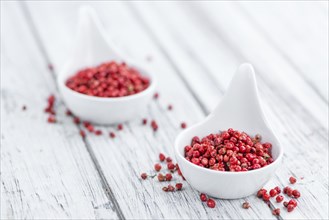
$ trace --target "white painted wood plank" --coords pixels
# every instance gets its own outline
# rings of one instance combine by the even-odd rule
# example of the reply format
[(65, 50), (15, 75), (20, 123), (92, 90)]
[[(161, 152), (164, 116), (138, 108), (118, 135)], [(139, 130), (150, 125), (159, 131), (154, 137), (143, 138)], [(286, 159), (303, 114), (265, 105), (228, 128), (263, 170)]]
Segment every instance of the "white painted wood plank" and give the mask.
[[(156, 157), (159, 148), (167, 152), (171, 152), (171, 149), (166, 149), (159, 146), (159, 141), (163, 141), (167, 147), (172, 144), (178, 125), (176, 124), (184, 113), (184, 109), (192, 109), (188, 112), (192, 116), (185, 117), (193, 122), (202, 119), (202, 114), (199, 110), (195, 110), (188, 107), (190, 104), (183, 103), (185, 108), (176, 107), (180, 101), (184, 96), (177, 95), (175, 90), (167, 88), (176, 88), (170, 84), (176, 79), (169, 73), (175, 71), (168, 66), (168, 61), (164, 58), (162, 53), (154, 44), (153, 39), (145, 34), (143, 27), (135, 23), (133, 19), (128, 15), (129, 11), (124, 9), (118, 4), (112, 4), (94, 3), (101, 14), (102, 19), (111, 35), (120, 46), (133, 56), (141, 59), (151, 53), (154, 59), (151, 64), (155, 70), (161, 69), (159, 76), (162, 83), (160, 86), (162, 100), (173, 100), (176, 104), (174, 105), (175, 111), (171, 117), (163, 119), (163, 116), (159, 116), (161, 112), (158, 106), (152, 106), (149, 114), (158, 117), (161, 128), (167, 128), (171, 126), (177, 126), (176, 129), (171, 129), (169, 135), (160, 132), (156, 137), (151, 136), (146, 139), (148, 143), (141, 142), (143, 135), (147, 135), (148, 127), (141, 131), (136, 129), (140, 122), (138, 118), (135, 122), (130, 123), (130, 128), (138, 134), (126, 132), (122, 141), (117, 139), (113, 142), (106, 139), (92, 137), (89, 139), (94, 147), (97, 156), (112, 187), (116, 188), (115, 193), (122, 208), (128, 217), (133, 215), (132, 210), (146, 210), (136, 213), (140, 217), (186, 217), (203, 217), (208, 214), (202, 210), (197, 210), (201, 213), (185, 213), (187, 204), (180, 204), (182, 208), (180, 213), (175, 210), (175, 206), (170, 206), (163, 200), (162, 195), (152, 191), (161, 189), (156, 186), (151, 190), (152, 183), (150, 183), (150, 188), (146, 187), (146, 192), (136, 192), (127, 186), (124, 186), (124, 193), (122, 193), (122, 183), (123, 179), (131, 178), (127, 183), (128, 185), (141, 186), (142, 183), (135, 182), (135, 177), (129, 176), (138, 176), (139, 172), (136, 167), (141, 167), (140, 172), (152, 166), (152, 158)], [(272, 111), (267, 110), (273, 119), (279, 116), (284, 117), (279, 121), (272, 120), (281, 136), (294, 134), (293, 139), (286, 140), (285, 144), (289, 146), (297, 144), (304, 147), (311, 145), (326, 146), (323, 138), (316, 136), (310, 139), (304, 136), (306, 134), (311, 134), (319, 127), (316, 122), (308, 124), (310, 127), (305, 130), (305, 123), (299, 120), (302, 115), (294, 116), (294, 111), (301, 107), (296, 106), (292, 112), (291, 105), (280, 111), (276, 108)], [(62, 27), (67, 32), (61, 31), (55, 28), (51, 29), (45, 27), (51, 22), (45, 18), (54, 19), (55, 16), (49, 16), (49, 10), (37, 10), (33, 12), (43, 11), (45, 21), (35, 20), (39, 23), (40, 31), (44, 33), (42, 34), (44, 42), (51, 42), (53, 38), (48, 39), (48, 35), (66, 36), (74, 33), (73, 28), (75, 24)], [(312, 192), (308, 198), (312, 195), (318, 196), (322, 202), (327, 198), (322, 196), (327, 194), (326, 185), (322, 184), (326, 182), (325, 169), (325, 165), (318, 178), (313, 185), (311, 184), (314, 176), (311, 171), (311, 183), (307, 185), (306, 194)], [(225, 213), (208, 213), (212, 218), (221, 217), (241, 217), (239, 212), (241, 204), (224, 201), (223, 208)], [(213, 72), (217, 73), (218, 67), (215, 61), (218, 55), (232, 57), (236, 55), (227, 52), (227, 48), (210, 43), (211, 46), (215, 45), (216, 52), (211, 52), (210, 59), (206, 66)], [(184, 60), (184, 65), (179, 65), (179, 71), (185, 73), (194, 68), (189, 68), (188, 64), (198, 69), (203, 69), (190, 61), (186, 61), (187, 57), (184, 53), (177, 51), (177, 47), (175, 53), (171, 52), (170, 54), (176, 58), (182, 57), (179, 61), (181, 64)], [(54, 8), (59, 11), (62, 11), (62, 15), (55, 18), (64, 21), (74, 17), (74, 10), (57, 4), (43, 4), (44, 7)], [(123, 169), (119, 174), (115, 175), (114, 170), (107, 167), (118, 169), (127, 165), (127, 159), (117, 160), (123, 155), (126, 157), (142, 158), (138, 162), (134, 161), (129, 163), (135, 165), (132, 169)], [(60, 46), (46, 44), (51, 56), (56, 63), (65, 58), (58, 58), (59, 50), (55, 48)], [(266, 97), (279, 102), (281, 100), (274, 94), (272, 90), (264, 86), (263, 91)], [(115, 151), (111, 148), (100, 147), (108, 144), (129, 150), (127, 152)], [(223, 84), (227, 84), (230, 76), (219, 75), (217, 80), (224, 81)], [(328, 212), (326, 209), (326, 202), (317, 210), (325, 210), (321, 213), (313, 214), (323, 216)], [(142, 201), (133, 200), (131, 203), (127, 203), (127, 198), (133, 194)], [(141, 153), (146, 149), (154, 150), (152, 155), (146, 156)], [(287, 123), (285, 117), (280, 115), (284, 113), (292, 114), (292, 118)], [(285, 183), (290, 174), (288, 169), (286, 173), (282, 173), (282, 179)], [(236, 65), (224, 65), (225, 62), (220, 65), (225, 69), (234, 69)], [(161, 195), (156, 204), (150, 201), (156, 195)], [(166, 36), (160, 43), (167, 42), (166, 47), (172, 49)], [(258, 210), (254, 213), (248, 213), (256, 218), (259, 213), (257, 213), (265, 210)], [(63, 39), (60, 43), (61, 49), (68, 45)], [(187, 198), (194, 202), (195, 197), (187, 193)], [(319, 158), (319, 152), (315, 152), (310, 158)], [(321, 190), (315, 192), (309, 190), (315, 186)], [(167, 103), (160, 102), (160, 107), (165, 108)], [(216, 103), (216, 100), (204, 105), (210, 106)], [(304, 126), (302, 132), (298, 129), (299, 124)], [(140, 46), (136, 48), (136, 44), (134, 40), (138, 41)], [(297, 211), (297, 216), (306, 216)], [(204, 50), (198, 54), (209, 54)], [(326, 135), (325, 130), (323, 130), (318, 133)], [(303, 136), (303, 141), (307, 140), (306, 144), (299, 140)], [(238, 62), (235, 57), (235, 61), (228, 62), (228, 64)], [(315, 204), (314, 199), (311, 202), (311, 208)], [(284, 128), (289, 127), (281, 132), (280, 126)], [(294, 153), (298, 153), (297, 149), (293, 147)], [(305, 171), (299, 170), (300, 174), (305, 174)], [(274, 181), (270, 184), (278, 183), (279, 179)], [(195, 70), (193, 77), (198, 77)], [(172, 77), (170, 83), (168, 83), (169, 77)], [(217, 50), (224, 50), (220, 54)], [(183, 56), (174, 56), (178, 53)], [(291, 122), (294, 126), (289, 128)], [(295, 136), (295, 130), (299, 130)], [(267, 215), (271, 215), (267, 209)], [(136, 142), (141, 143), (142, 147), (138, 144)], [(160, 208), (156, 205), (160, 203)], [(189, 94), (186, 98), (190, 99)], [(309, 175), (310, 170), (306, 171)], [(230, 211), (234, 210), (233, 215)], [(153, 210), (157, 210), (155, 214)], [(131, 153), (132, 150), (135, 154)], [(148, 184), (144, 182), (142, 184)]]
[[(265, 76), (273, 82), (278, 82), (287, 92), (295, 97), (301, 103), (305, 110), (310, 112), (315, 119), (324, 127), (328, 130), (328, 112), (327, 103), (320, 98), (313, 89), (310, 88), (305, 81), (301, 78), (299, 74), (284, 58), (261, 34), (252, 34), (257, 32), (256, 27), (249, 23), (249, 21), (241, 14), (237, 13), (232, 16), (231, 11), (236, 10), (235, 4), (227, 2), (212, 2), (208, 4), (200, 4), (196, 3), (189, 9), (193, 10), (193, 14), (200, 14), (199, 18), (205, 20), (204, 24), (214, 30), (215, 34), (227, 41), (226, 44), (230, 45), (235, 52), (237, 56), (241, 56), (251, 62), (262, 71), (267, 73)], [(272, 83), (272, 87), (277, 85)]]
[(258, 28), (258, 32), (266, 37), (268, 41), (272, 43), (286, 58), (297, 69), (300, 74), (304, 76), (311, 86), (323, 97), (328, 101), (328, 24), (328, 13), (322, 13), (323, 8), (319, 7), (320, 2), (302, 1), (290, 1), (282, 2), (241, 2), (241, 12)]
[[(327, 188), (328, 184), (327, 175), (328, 172), (326, 158), (328, 151), (327, 147), (328, 139), (325, 132), (318, 132), (319, 126), (308, 120), (303, 122), (301, 118), (304, 118), (303, 113), (297, 112), (295, 110), (285, 106), (275, 92), (271, 91), (273, 88), (267, 86), (262, 76), (259, 86), (265, 101), (266, 112), (268, 112), (270, 121), (278, 134), (280, 135), (284, 145), (293, 147), (287, 149), (287, 155), (284, 164), (285, 169), (278, 174), (278, 178), (269, 183), (268, 186), (275, 186), (275, 184), (287, 184), (288, 177), (293, 173), (298, 176), (307, 176), (308, 179), (307, 184), (301, 183), (303, 185), (301, 203), (307, 207), (300, 210), (289, 215), (283, 214), (285, 218), (316, 218), (320, 217), (325, 218), (328, 213), (328, 192)], [(141, 13), (145, 18), (150, 27), (161, 40), (169, 52), (170, 56), (177, 60), (178, 65), (186, 65), (187, 60), (180, 58), (183, 56), (176, 56), (176, 51), (180, 49), (180, 44), (193, 49), (189, 50), (191, 64), (196, 58), (210, 66), (209, 70), (217, 80), (218, 85), (227, 84), (228, 75), (234, 74), (228, 72), (222, 73), (223, 64), (232, 65), (240, 61), (231, 53), (229, 48), (218, 39), (213, 38), (207, 31), (202, 28), (202, 24), (191, 21), (191, 14), (187, 13), (184, 14), (183, 7), (174, 7), (170, 4), (160, 3), (153, 9), (140, 7)], [(315, 158), (319, 161), (324, 161), (320, 164), (321, 168), (320, 173), (314, 174), (312, 165)], [(310, 152), (309, 159), (299, 152), (300, 148), (306, 149)], [(199, 89), (197, 93), (201, 92), (206, 95), (207, 91), (204, 89)], [(187, 80), (195, 80), (189, 77), (189, 72), (185, 72)], [(300, 169), (305, 162), (309, 164), (309, 167)], [(299, 155), (303, 159), (298, 161), (294, 155)], [(210, 54), (214, 57), (206, 56), (205, 60), (203, 54)], [(165, 15), (170, 13), (172, 16), (169, 18)], [(311, 132), (313, 136), (310, 141), (309, 136)], [(156, 17), (164, 17), (159, 21)], [(297, 117), (291, 119), (292, 115), (297, 115)], [(213, 101), (206, 106), (212, 106)], [(222, 58), (217, 62), (216, 57)], [(272, 103), (277, 103), (274, 107)], [(259, 74), (265, 74), (260, 71)], [(322, 150), (318, 150), (320, 146)], [(154, 14), (149, 12), (154, 11)]]
[[(59, 112), (59, 123), (52, 125), (47, 123), (47, 117), (43, 112), (48, 94), (56, 92), (46, 64), (30, 32), (17, 2), (1, 2), (1, 127), (1, 219), (84, 219), (118, 218), (106, 196), (101, 186), (99, 177), (80, 137), (76, 128), (64, 116), (64, 106), (56, 106)], [(27, 110), (22, 110), (22, 105), (26, 105)]]
[[(241, 208), (243, 200), (238, 200), (234, 202), (219, 200), (218, 209), (211, 210), (203, 206), (199, 200), (198, 193), (187, 186), (184, 191), (174, 194), (166, 194), (161, 191), (163, 184), (159, 184), (155, 181), (145, 181), (141, 182), (138, 178), (141, 172), (151, 170), (159, 152), (162, 151), (173, 156), (172, 145), (175, 137), (180, 130), (179, 123), (184, 119), (190, 124), (202, 118), (203, 114), (182, 83), (178, 78), (173, 67), (169, 65), (168, 61), (157, 47), (136, 22), (135, 17), (130, 15), (130, 11), (120, 3), (112, 3), (108, 5), (96, 3), (94, 5), (97, 9), (108, 30), (117, 34), (116, 42), (122, 41), (129, 50), (125, 50), (140, 59), (151, 53), (154, 58), (151, 65), (157, 73), (159, 81), (160, 99), (159, 103), (153, 103), (144, 117), (155, 118), (159, 123), (159, 132), (154, 135), (149, 127), (141, 127), (141, 118), (124, 125), (125, 129), (118, 134), (118, 138), (112, 141), (106, 137), (99, 137), (89, 136), (88, 140), (93, 148), (106, 177), (126, 218), (228, 218), (260, 218), (264, 216), (273, 218), (269, 210), (260, 210), (256, 207), (247, 212)], [(57, 63), (59, 50), (49, 44), (52, 40), (55, 33), (61, 31), (50, 24), (48, 17), (56, 16), (48, 11), (43, 19), (38, 19), (37, 11), (45, 11), (47, 7), (55, 8), (63, 13), (61, 19), (65, 20), (65, 16), (74, 14), (76, 6), (69, 9), (68, 4), (64, 7), (57, 4), (34, 4), (29, 5), (34, 15), (35, 20), (50, 57)], [(167, 102), (174, 102), (174, 112), (166, 112)], [(68, 25), (63, 29), (70, 30), (73, 26)], [(65, 48), (65, 42), (61, 42), (60, 48)], [(111, 130), (114, 128), (101, 128), (105, 131)], [(117, 23), (120, 19), (120, 26), (111, 23)], [(136, 40), (140, 46), (136, 48)], [(37, 5), (44, 10), (37, 9)], [(130, 37), (133, 32), (133, 39)]]

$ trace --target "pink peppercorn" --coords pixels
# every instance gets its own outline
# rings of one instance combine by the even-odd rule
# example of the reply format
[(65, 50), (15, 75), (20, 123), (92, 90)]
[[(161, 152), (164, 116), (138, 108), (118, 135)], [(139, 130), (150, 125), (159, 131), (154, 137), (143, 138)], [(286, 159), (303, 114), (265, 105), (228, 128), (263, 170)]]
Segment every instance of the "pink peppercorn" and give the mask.
[(296, 178), (291, 176), (289, 179), (289, 180), (291, 184), (295, 184), (297, 180), (296, 179)]
[(161, 165), (157, 163), (157, 164), (154, 165), (154, 169), (158, 172), (160, 171), (162, 167), (161, 166)]
[(276, 198), (276, 202), (280, 203), (281, 202), (283, 201), (284, 197), (282, 195), (278, 195)]
[(123, 130), (123, 125), (122, 124), (118, 124), (117, 129), (119, 130)]
[(82, 138), (85, 138), (86, 135), (84, 131), (82, 130), (80, 130), (79, 133)]
[(181, 123), (181, 128), (184, 129), (187, 127), (187, 124), (184, 122)]
[(143, 119), (142, 122), (143, 125), (146, 125), (147, 123), (147, 119)]
[(270, 195), (266, 193), (264, 193), (263, 196), (263, 200), (265, 201), (269, 201), (270, 199)]
[(271, 197), (273, 197), (277, 195), (277, 191), (275, 189), (271, 189), (269, 193)]
[(165, 181), (165, 176), (163, 174), (159, 173), (157, 177), (158, 179), (158, 181), (163, 182), (161, 181)]
[(207, 198), (206, 194), (202, 193), (201, 192), (200, 197), (201, 201), (205, 202), (206, 200), (207, 202)]
[(173, 170), (175, 169), (175, 165), (174, 164), (170, 162), (170, 163), (167, 164), (167, 166), (168, 170), (174, 171)]
[(100, 136), (98, 135), (102, 135), (102, 131), (100, 130), (96, 130), (95, 133), (95, 135)]
[(157, 131), (158, 129), (158, 125), (155, 120), (152, 120), (151, 122), (151, 126), (153, 130), (153, 131)]
[(173, 108), (174, 107), (170, 104), (169, 106), (168, 104), (168, 110), (172, 110)]
[(110, 132), (109, 135), (111, 138), (115, 138), (116, 136), (114, 132)]
[(164, 154), (162, 153), (160, 153), (159, 156), (160, 161), (162, 161), (163, 162), (166, 158)]
[(173, 192), (175, 189), (176, 188), (171, 185), (168, 185), (168, 191)]
[(272, 213), (272, 214), (276, 216), (280, 215), (280, 208), (277, 208), (273, 210)]
[(56, 123), (56, 120), (55, 116), (51, 115), (49, 115), (48, 120), (47, 118), (48, 123)]
[(293, 194), (294, 198), (299, 198), (300, 196), (300, 192), (299, 191), (295, 189), (295, 190), (292, 191), (292, 196)]
[(216, 204), (216, 202), (212, 199), (208, 199), (207, 204), (207, 206), (211, 208), (215, 208)]
[(167, 181), (171, 181), (172, 179), (172, 174), (168, 173), (165, 175), (166, 182)]
[(168, 163), (172, 162), (172, 158), (171, 157), (167, 157), (166, 160), (167, 164)]
[(288, 203), (287, 210), (288, 212), (292, 212), (293, 211), (295, 207), (293, 205), (289, 204)]
[(146, 173), (142, 173), (141, 176), (141, 177), (144, 181), (147, 177), (147, 174)]
[(177, 183), (176, 186), (176, 190), (181, 190), (183, 185), (182, 183)]

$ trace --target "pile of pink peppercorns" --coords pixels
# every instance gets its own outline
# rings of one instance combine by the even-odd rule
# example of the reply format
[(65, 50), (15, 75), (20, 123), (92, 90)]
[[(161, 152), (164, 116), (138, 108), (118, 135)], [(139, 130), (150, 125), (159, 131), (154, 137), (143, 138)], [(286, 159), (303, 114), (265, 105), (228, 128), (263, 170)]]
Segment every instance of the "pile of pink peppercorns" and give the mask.
[(257, 135), (253, 138), (244, 132), (231, 129), (214, 134), (210, 134), (204, 137), (200, 141), (200, 138), (196, 136), (192, 138), (190, 145), (185, 146), (184, 150), (186, 159), (196, 165), (206, 168), (219, 171), (225, 171), (238, 172), (258, 169), (266, 166), (273, 162), (273, 159), (271, 153), (272, 144), (267, 142), (265, 143), (261, 143), (261, 136)]
[(147, 77), (141, 75), (138, 70), (135, 69), (128, 66), (124, 63), (118, 63), (114, 61), (110, 61), (102, 64), (95, 67), (87, 68), (79, 71), (73, 76), (69, 78), (66, 82), (66, 86), (71, 89), (75, 91), (89, 96), (106, 97), (111, 97), (111, 98), (127, 96), (136, 94), (141, 92), (149, 87), (150, 81)]
[[(301, 195), (300, 192), (296, 189), (292, 189), (291, 187), (287, 186), (283, 188), (283, 192), (283, 193), (290, 197), (289, 201), (284, 201), (283, 204), (286, 208), (288, 212), (292, 212), (297, 206), (297, 201), (294, 199), (298, 199)], [(271, 188), (269, 192), (265, 189), (260, 189), (257, 193), (257, 197), (263, 199), (263, 201), (268, 202), (270, 201), (270, 199), (275, 197), (276, 203), (280, 203), (284, 200), (284, 196), (280, 195), (281, 191), (280, 187), (276, 186), (276, 187), (272, 189)], [(277, 208), (272, 211), (273, 215), (280, 215), (280, 208)], [(295, 184), (296, 182), (296, 178), (294, 177), (290, 177), (289, 180), (291, 184)]]

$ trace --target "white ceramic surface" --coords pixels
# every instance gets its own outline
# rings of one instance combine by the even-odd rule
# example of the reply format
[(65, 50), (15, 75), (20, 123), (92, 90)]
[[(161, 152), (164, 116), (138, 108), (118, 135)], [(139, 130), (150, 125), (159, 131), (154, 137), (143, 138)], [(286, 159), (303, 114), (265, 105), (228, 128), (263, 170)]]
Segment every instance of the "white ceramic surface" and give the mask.
[[(118, 50), (113, 43), (107, 39), (105, 33), (96, 13), (91, 7), (83, 6), (80, 10), (80, 18), (77, 36), (72, 56), (63, 70), (59, 74), (57, 81), (60, 91), (67, 106), (74, 114), (84, 120), (99, 124), (112, 124), (126, 121), (134, 118), (144, 110), (152, 97), (155, 87), (155, 80), (150, 71), (138, 64), (123, 56)], [(66, 87), (65, 83), (68, 78), (73, 75), (79, 70), (88, 67), (92, 67), (108, 61), (126, 62), (130, 66), (136, 68), (141, 74), (150, 77), (150, 85), (146, 90), (134, 95), (116, 98), (105, 98), (89, 96), (76, 92)]]
[[(253, 194), (259, 189), (272, 177), (282, 161), (283, 150), (278, 140), (272, 131), (266, 120), (263, 112), (261, 106), (257, 88), (254, 70), (251, 64), (242, 64), (238, 69), (234, 77), (231, 82), (230, 87), (221, 101), (214, 110), (204, 121), (189, 128), (178, 135), (175, 142), (175, 153), (180, 168), (187, 181), (197, 190), (210, 196), (225, 199), (232, 199), (241, 198)], [(188, 161), (184, 158), (184, 147), (191, 144), (191, 139), (195, 136), (203, 137), (211, 133), (217, 133), (221, 130), (226, 130), (230, 128), (243, 131), (251, 135), (262, 134), (262, 141), (272, 143), (272, 155), (275, 161), (266, 167), (255, 170), (243, 172), (230, 172), (216, 171), (200, 167)]]

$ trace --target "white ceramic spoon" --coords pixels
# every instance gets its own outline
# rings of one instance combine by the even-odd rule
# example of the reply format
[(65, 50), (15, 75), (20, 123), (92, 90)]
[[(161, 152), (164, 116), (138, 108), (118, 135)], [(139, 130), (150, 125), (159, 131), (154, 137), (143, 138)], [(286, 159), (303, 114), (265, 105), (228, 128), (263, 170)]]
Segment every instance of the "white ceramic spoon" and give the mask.
[[(238, 69), (224, 97), (214, 110), (204, 121), (189, 128), (177, 136), (175, 143), (175, 153), (180, 168), (187, 181), (196, 189), (213, 197), (225, 199), (232, 199), (241, 198), (253, 194), (258, 190), (272, 177), (282, 161), (283, 150), (278, 140), (269, 126), (262, 110), (258, 93), (254, 71), (252, 65), (248, 64), (242, 64)], [(250, 135), (261, 134), (263, 142), (268, 142), (272, 143), (272, 155), (275, 161), (269, 165), (259, 169), (245, 172), (230, 172), (216, 171), (200, 167), (188, 161), (184, 157), (184, 147), (191, 144), (191, 140), (194, 136), (203, 137), (211, 133), (217, 133), (221, 130), (226, 130), (231, 127), (236, 130), (243, 131)]]
[[(71, 58), (65, 67), (60, 73), (57, 80), (59, 89), (68, 108), (77, 116), (84, 120), (99, 124), (110, 124), (122, 122), (135, 118), (141, 112), (145, 109), (147, 104), (152, 97), (155, 87), (155, 80), (151, 73), (147, 69), (125, 57), (118, 51), (113, 42), (108, 40), (101, 24), (94, 10), (87, 6), (83, 6), (80, 10), (80, 18), (77, 37), (73, 53)], [(111, 60), (119, 62), (125, 62), (130, 66), (139, 70), (141, 74), (150, 77), (150, 86), (145, 90), (137, 94), (123, 97), (113, 98), (94, 97), (86, 95), (73, 91), (65, 85), (66, 80), (80, 70), (87, 67), (92, 67)]]

